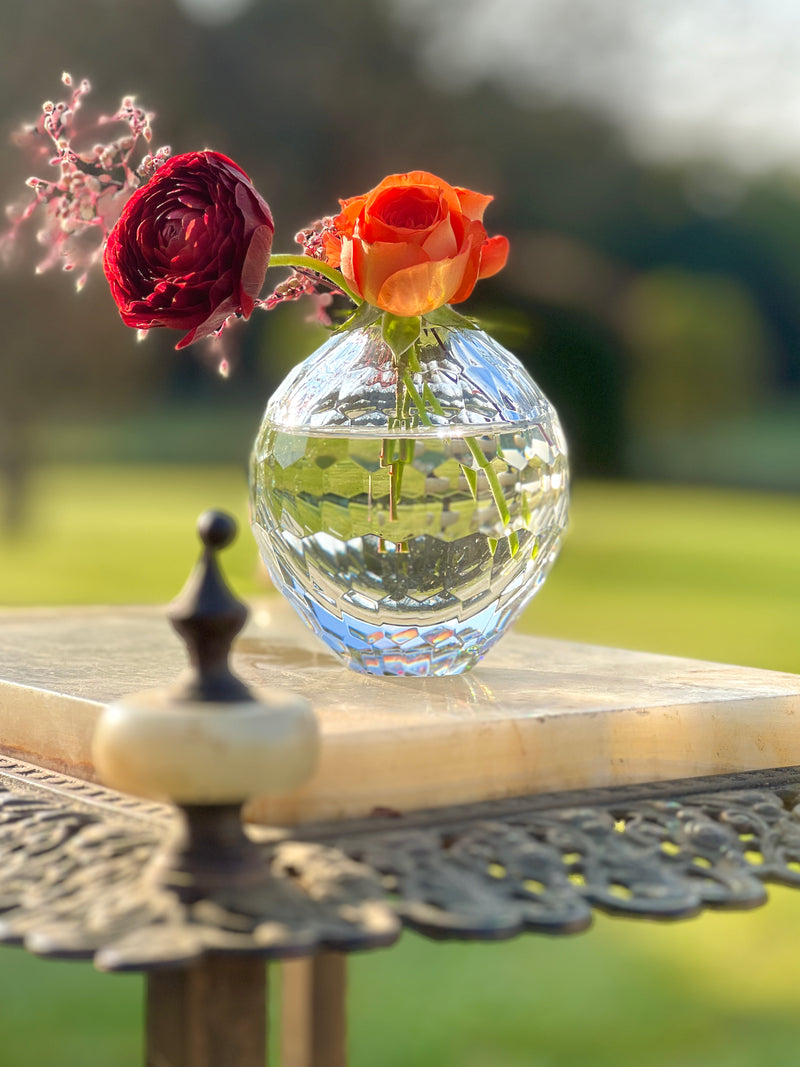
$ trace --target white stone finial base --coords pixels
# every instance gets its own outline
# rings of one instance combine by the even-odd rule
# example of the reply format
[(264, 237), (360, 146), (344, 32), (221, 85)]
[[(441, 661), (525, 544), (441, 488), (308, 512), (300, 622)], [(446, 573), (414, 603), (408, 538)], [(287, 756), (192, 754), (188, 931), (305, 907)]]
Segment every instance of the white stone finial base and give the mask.
[(319, 745), (317, 723), (308, 700), (282, 689), (256, 691), (257, 700), (232, 703), (175, 702), (168, 690), (150, 690), (130, 695), (104, 709), (93, 739), (93, 757), (100, 776), (111, 787), (140, 796), (182, 804), (240, 804), (253, 795), (280, 794), (297, 788), (310, 778), (316, 765)]

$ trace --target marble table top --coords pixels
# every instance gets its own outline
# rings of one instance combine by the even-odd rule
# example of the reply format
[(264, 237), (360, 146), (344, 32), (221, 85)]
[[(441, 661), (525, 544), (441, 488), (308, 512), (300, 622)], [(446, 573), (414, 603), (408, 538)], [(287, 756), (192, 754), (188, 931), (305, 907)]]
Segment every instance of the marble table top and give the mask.
[[(305, 787), (285, 797), (256, 799), (248, 808), (251, 819), (287, 823), (365, 816), (376, 810), (401, 811), (548, 792), (658, 781), (800, 764), (800, 676), (513, 634), (506, 637), (471, 673), (455, 678), (368, 678), (345, 669), (303, 626), (283, 601), (268, 599), (252, 605), (251, 620), (234, 648), (233, 667), (251, 686), (278, 686), (301, 692), (313, 702), (322, 733), (322, 755), (317, 773)], [(103, 705), (134, 691), (169, 684), (184, 666), (185, 654), (159, 609), (149, 607), (0, 610), (0, 752), (92, 781), (91, 735)]]

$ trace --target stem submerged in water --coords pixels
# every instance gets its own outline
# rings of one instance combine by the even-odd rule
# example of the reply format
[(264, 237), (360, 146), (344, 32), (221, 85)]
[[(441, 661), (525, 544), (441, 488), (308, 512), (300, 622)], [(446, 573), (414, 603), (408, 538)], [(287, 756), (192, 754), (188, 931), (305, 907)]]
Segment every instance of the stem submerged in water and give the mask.
[[(512, 519), (502, 489), (497, 472), (485, 455), (477, 439), (472, 436), (466, 436), (465, 442), (477, 464), (486, 476), (498, 514), (503, 524), (507, 529)], [(516, 530), (511, 530), (508, 534), (509, 546), (512, 557), (519, 551), (519, 539)]]
[[(397, 373), (395, 417), (389, 421), (392, 429), (412, 430), (418, 425), (433, 427), (430, 412), (445, 419), (445, 412), (427, 382), (423, 382), (421, 394), (415, 385), (412, 374), (422, 372), (417, 342), (403, 355), (395, 358)], [(389, 466), (389, 515), (391, 520), (396, 519), (400, 497), (404, 464), (413, 460), (415, 442), (408, 438), (385, 438), (382, 443), (381, 466)], [(464, 440), (477, 466), (485, 475), (500, 520), (507, 531), (511, 521), (511, 516), (497, 472), (486, 456), (476, 436), (466, 436)], [(473, 498), (478, 501), (478, 480), (476, 471), (471, 466), (461, 463), (461, 468)], [(507, 535), (512, 558), (519, 550), (519, 538), (516, 530), (508, 530)], [(494, 550), (498, 541), (491, 538)]]

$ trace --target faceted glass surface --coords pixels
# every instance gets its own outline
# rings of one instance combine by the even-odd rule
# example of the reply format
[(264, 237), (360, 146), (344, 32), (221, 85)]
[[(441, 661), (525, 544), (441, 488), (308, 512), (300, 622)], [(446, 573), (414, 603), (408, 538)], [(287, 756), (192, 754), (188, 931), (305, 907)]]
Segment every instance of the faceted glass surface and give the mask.
[(420, 675), (461, 673), (475, 664), (516, 618), (542, 583), (556, 556), (567, 520), (568, 482), (566, 447), (555, 411), (516, 358), (480, 330), (441, 328), (424, 332), (418, 364), (398, 366), (375, 326), (335, 335), (287, 377), (269, 402), (254, 448), (251, 469), (251, 515), (254, 533), (273, 581), (325, 643), (355, 669), (375, 674)]

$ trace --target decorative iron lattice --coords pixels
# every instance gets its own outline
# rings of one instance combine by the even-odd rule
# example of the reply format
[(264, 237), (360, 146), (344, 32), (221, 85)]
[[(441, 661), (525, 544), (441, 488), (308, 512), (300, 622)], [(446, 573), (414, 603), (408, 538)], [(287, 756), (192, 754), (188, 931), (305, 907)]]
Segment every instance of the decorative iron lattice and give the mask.
[(765, 881), (800, 887), (800, 768), (663, 784), (486, 803), (399, 816), (384, 813), (365, 820), (303, 827), (291, 832), (253, 828), (252, 833), (270, 866), (270, 878), (250, 889), (222, 890), (187, 905), (151, 876), (152, 863), (171, 819), (170, 810), (0, 756), (0, 939), (43, 955), (94, 959), (101, 969), (119, 970), (181, 965), (208, 952), (248, 952), (274, 958), (308, 954), (324, 948), (347, 951), (392, 944), (403, 924), (434, 938), (487, 939), (511, 937), (525, 930), (572, 934), (588, 927), (594, 907), (621, 915), (668, 919), (687, 917), (709, 907), (751, 908), (766, 902)]
[(553, 808), (554, 798), (531, 798), (509, 805), (475, 805), (456, 820), (455, 811), (434, 813), (435, 822), (427, 826), (384, 828), (381, 832), (341, 833), (333, 840), (337, 848), (378, 872), (403, 922), (430, 937), (507, 938), (525, 930), (569, 934), (589, 927), (594, 907), (613, 914), (656, 919), (686, 918), (712, 907), (753, 908), (767, 901), (765, 881), (800, 887), (800, 779), (796, 771), (776, 775), (745, 775), (723, 780), (725, 790), (681, 796), (688, 783), (671, 783), (674, 795), (651, 796), (607, 790), (561, 798)]
[(0, 943), (22, 944), (36, 954), (64, 958), (93, 958), (102, 970), (145, 970), (165, 965), (180, 966), (209, 952), (257, 953), (266, 957), (292, 957), (325, 948), (347, 951), (390, 944), (398, 937), (400, 923), (384, 900), (379, 879), (369, 868), (320, 843), (287, 841), (280, 833), (268, 834), (262, 845), (270, 874), (266, 885), (236, 886), (188, 903), (162, 885), (154, 866), (170, 828), (170, 810), (0, 756)]

